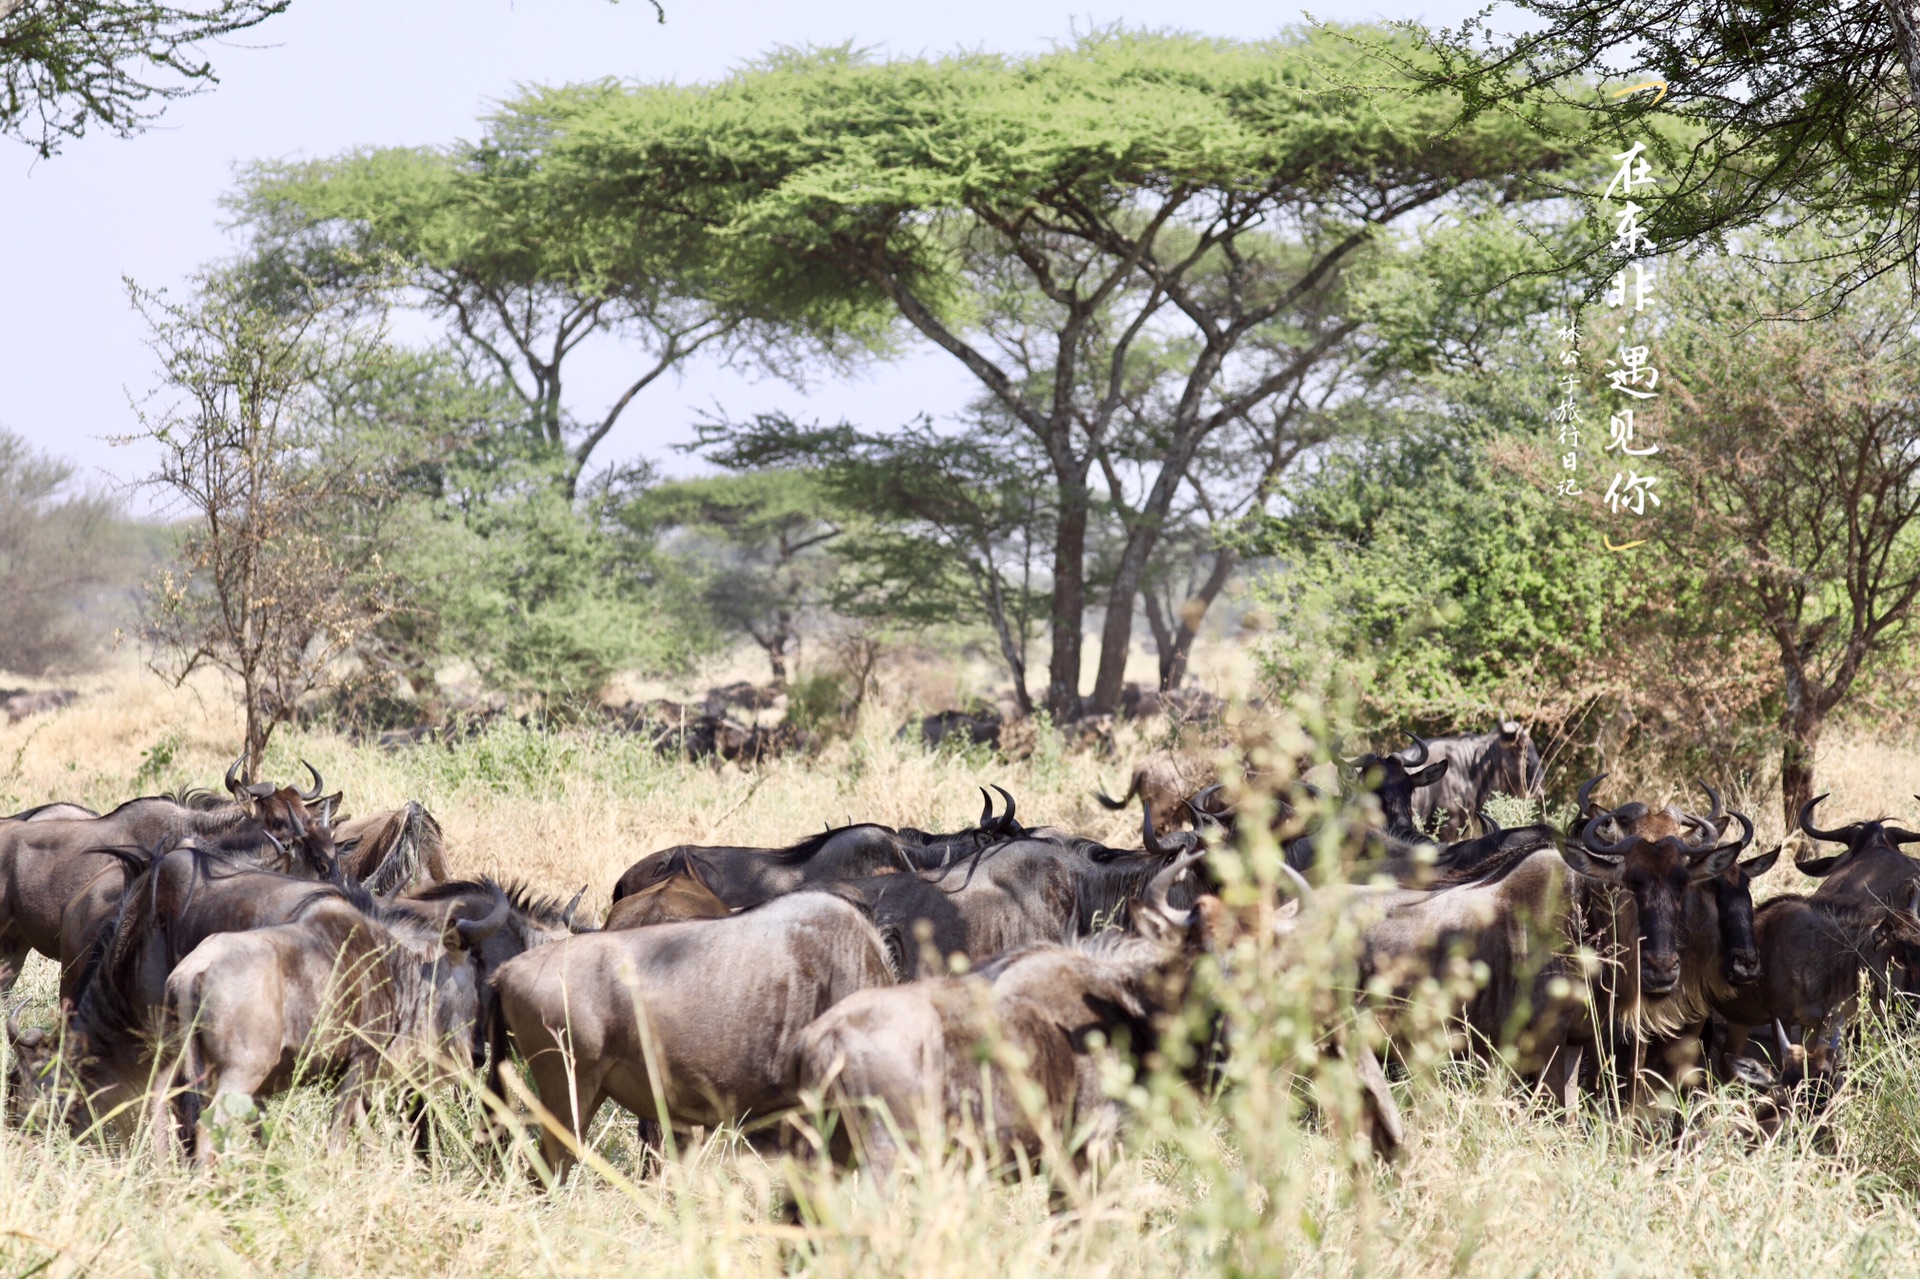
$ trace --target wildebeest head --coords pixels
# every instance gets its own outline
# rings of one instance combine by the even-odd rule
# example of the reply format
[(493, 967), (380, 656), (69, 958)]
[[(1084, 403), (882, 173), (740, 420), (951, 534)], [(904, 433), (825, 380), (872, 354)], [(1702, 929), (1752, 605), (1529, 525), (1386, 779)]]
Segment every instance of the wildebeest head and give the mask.
[(1375, 792), (1388, 831), (1414, 830), (1414, 792), (1438, 782), (1447, 774), (1450, 760), (1429, 761), (1429, 749), (1425, 740), (1411, 734), (1414, 744), (1412, 757), (1403, 758), (1397, 753), (1382, 755), (1368, 753), (1346, 763), (1357, 776), (1361, 788)]
[(1723, 975), (1730, 984), (1737, 986), (1750, 984), (1761, 975), (1761, 961), (1754, 930), (1754, 904), (1751, 892), (1751, 881), (1774, 867), (1783, 847), (1778, 846), (1743, 862), (1735, 861), (1713, 881), (1717, 917), (1719, 921)]
[(277, 787), (271, 782), (249, 782), (240, 775), (244, 756), (229, 767), (224, 783), (239, 805), (254, 818), (277, 843), (292, 853), (312, 874), (325, 879), (338, 878), (339, 871), (332, 831), (332, 815), (339, 796), (325, 796), (323, 778), (309, 762), (302, 761), (314, 781), (311, 790), (302, 791), (292, 786)]
[(1536, 796), (1544, 793), (1544, 768), (1540, 754), (1525, 725), (1521, 721), (1503, 718), (1497, 726), (1494, 756), (1494, 776), (1491, 789), (1513, 796)]
[(1804, 860), (1796, 863), (1798, 869), (1812, 877), (1825, 877), (1850, 861), (1857, 861), (1874, 852), (1904, 857), (1898, 846), (1920, 841), (1920, 835), (1890, 824), (1887, 819), (1861, 820), (1830, 830), (1817, 829), (1811, 823), (1815, 807), (1828, 796), (1823, 794), (1810, 799), (1802, 808), (1798, 820), (1799, 827), (1813, 840), (1845, 844), (1844, 851), (1827, 857)]
[[(1563, 848), (1563, 857), (1574, 871), (1627, 891), (1633, 901), (1638, 927), (1640, 994), (1656, 999), (1674, 992), (1681, 983), (1682, 953), (1687, 943), (1686, 900), (1689, 888), (1723, 876), (1753, 839), (1753, 822), (1738, 812), (1729, 815), (1742, 826), (1742, 836), (1722, 843), (1723, 812), (1719, 796), (1709, 787), (1704, 787), (1713, 803), (1712, 815), (1703, 817), (1673, 808), (1654, 811), (1638, 802), (1601, 812), (1580, 824), (1578, 835)], [(1580, 789), (1583, 805), (1598, 777)]]

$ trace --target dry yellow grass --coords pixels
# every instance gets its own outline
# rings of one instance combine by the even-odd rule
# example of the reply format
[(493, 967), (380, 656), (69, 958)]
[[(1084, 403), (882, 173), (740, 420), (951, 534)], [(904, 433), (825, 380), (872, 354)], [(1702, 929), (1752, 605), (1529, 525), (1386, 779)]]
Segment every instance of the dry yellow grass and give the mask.
[[(0, 1272), (49, 1274), (576, 1275), (1152, 1275), (1202, 1274), (1575, 1275), (1912, 1274), (1920, 1228), (1909, 1198), (1920, 1179), (1920, 1055), (1896, 1043), (1864, 1066), (1823, 1150), (1796, 1139), (1755, 1150), (1711, 1099), (1684, 1143), (1639, 1140), (1611, 1121), (1553, 1119), (1470, 1071), (1407, 1086), (1412, 1148), (1396, 1171), (1358, 1173), (1261, 1065), (1263, 1045), (1288, 1041), (1283, 1005), (1273, 1027), (1252, 1026), (1244, 1083), (1207, 1106), (1163, 1082), (1148, 1090), (1128, 1155), (1098, 1182), (998, 1181), (961, 1156), (911, 1175), (884, 1197), (857, 1175), (804, 1176), (811, 1224), (789, 1226), (779, 1210), (785, 1171), (715, 1136), (652, 1184), (625, 1185), (637, 1166), (625, 1116), (607, 1119), (595, 1139), (608, 1164), (545, 1196), (457, 1135), (468, 1115), (450, 1098), (445, 1150), (430, 1164), (415, 1159), (394, 1120), (383, 1115), (353, 1148), (331, 1157), (324, 1146), (329, 1098), (309, 1088), (271, 1104), (265, 1144), (240, 1143), (211, 1175), (154, 1170), (142, 1154), (40, 1132), (0, 1132)], [(1022, 815), (1122, 841), (1133, 824), (1092, 804), (1088, 791), (1119, 778), (1121, 764), (1044, 749), (1020, 764), (896, 745), (897, 705), (874, 712), (859, 734), (811, 762), (785, 762), (751, 774), (655, 761), (629, 739), (502, 732), (463, 746), (387, 754), (325, 734), (288, 733), (275, 742), (272, 772), (288, 776), (304, 754), (362, 811), (417, 797), (443, 820), (456, 869), (519, 877), (556, 894), (587, 884), (599, 906), (617, 873), (643, 852), (681, 840), (780, 842), (847, 817), (938, 827), (961, 825), (978, 811), (977, 784), (999, 781), (1019, 797)], [(175, 692), (126, 667), (86, 682), (87, 700), (61, 713), (0, 730), (0, 799), (21, 805), (60, 797), (104, 806), (129, 795), (146, 760), (145, 787), (217, 783), (236, 734), (233, 710), (217, 684)], [(1920, 754), (1875, 743), (1839, 741), (1823, 761), (1836, 812), (1904, 811)], [(37, 961), (23, 985), (45, 1017), (51, 966)]]

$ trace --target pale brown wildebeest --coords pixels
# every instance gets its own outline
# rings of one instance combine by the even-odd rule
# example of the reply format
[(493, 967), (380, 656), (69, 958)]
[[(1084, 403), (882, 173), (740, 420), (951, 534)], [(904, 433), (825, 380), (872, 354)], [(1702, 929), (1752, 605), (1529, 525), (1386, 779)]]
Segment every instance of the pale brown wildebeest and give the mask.
[[(507, 1025), (531, 1073), (540, 1103), (579, 1142), (604, 1102), (611, 1099), (645, 1120), (685, 1127), (772, 1116), (793, 1105), (790, 1058), (800, 1032), (814, 1017), (855, 991), (895, 980), (881, 936), (862, 910), (829, 892), (804, 890), (728, 917), (585, 935), (534, 950), (509, 962), (494, 979)], [(542, 1155), (556, 1178), (575, 1160), (570, 1144), (543, 1130)]]
[(410, 891), (452, 880), (445, 856), (443, 835), (440, 825), (419, 802), (409, 801), (404, 806), (340, 822), (333, 830), (342, 876), (359, 883), (377, 896)]
[(721, 918), (733, 912), (708, 886), (691, 861), (683, 855), (671, 866), (669, 874), (614, 902), (602, 927), (607, 931), (638, 928), (673, 922)]
[[(510, 902), (496, 887), (492, 908), (480, 919), (465, 918), (457, 901), (438, 926), (410, 912), (377, 909), (370, 898), (328, 894), (287, 924), (210, 936), (183, 959), (168, 977), (158, 1039), (172, 1061), (156, 1073), (152, 1112), (158, 1118), (171, 1099), (178, 1128), (196, 1162), (210, 1164), (214, 1151), (205, 1114), (212, 1108), (219, 1119), (257, 1118), (256, 1101), (291, 1086), (299, 1069), (339, 1081), (332, 1142), (340, 1146), (366, 1112), (366, 1087), (376, 1079), (413, 1075), (416, 1088), (430, 1081), (416, 1074), (445, 1066), (471, 1067), (479, 1005), (474, 952), (508, 922)], [(167, 1133), (159, 1130), (156, 1149), (167, 1149)]]
[[(882, 1180), (890, 1175), (897, 1153), (896, 1130), (915, 1145), (934, 1144), (942, 1133), (971, 1127), (998, 1153), (1083, 1152), (1113, 1137), (1122, 1108), (1103, 1091), (1095, 1036), (1139, 1058), (1157, 1044), (1164, 1019), (1182, 1000), (1198, 936), (1196, 912), (1169, 907), (1167, 890), (1202, 855), (1196, 851), (1161, 869), (1132, 913), (1132, 930), (1111, 930), (1070, 945), (1034, 944), (1001, 956), (973, 974), (857, 991), (828, 1010), (802, 1032), (793, 1057), (799, 1088), (840, 1111), (849, 1141), (837, 1154), (863, 1157)], [(1022, 1106), (1014, 1077), (1038, 1086), (1038, 1106)], [(991, 1082), (983, 1089), (983, 1062)]]

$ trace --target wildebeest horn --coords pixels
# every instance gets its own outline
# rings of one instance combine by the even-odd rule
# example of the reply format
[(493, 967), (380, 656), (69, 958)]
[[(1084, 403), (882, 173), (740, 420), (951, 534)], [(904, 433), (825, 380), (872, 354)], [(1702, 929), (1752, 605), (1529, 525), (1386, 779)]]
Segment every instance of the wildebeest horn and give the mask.
[(486, 916), (479, 920), (461, 919), (454, 921), (454, 927), (463, 943), (470, 948), (487, 940), (506, 923), (511, 909), (509, 900), (503, 892), (496, 896), (495, 904)]
[(1696, 779), (1695, 784), (1705, 791), (1710, 800), (1711, 810), (1706, 819), (1709, 823), (1713, 824), (1717, 833), (1725, 817), (1725, 812), (1721, 797), (1713, 787), (1706, 782)]
[(983, 810), (978, 822), (978, 827), (983, 830), (989, 827), (995, 816), (991, 797), (985, 787), (978, 787), (983, 797)]
[(1291, 887), (1294, 894), (1301, 902), (1303, 909), (1311, 904), (1315, 895), (1315, 891), (1309, 881), (1299, 871), (1282, 858), (1279, 864), (1280, 871)]
[(242, 783), (240, 779), (240, 773), (246, 757), (244, 751), (229, 767), (225, 775), (225, 787), (238, 798), (242, 793)]
[(1423, 766), (1430, 760), (1428, 743), (1422, 738), (1408, 729), (1406, 734), (1418, 749), (1419, 753), (1418, 757), (1405, 761), (1409, 767), (1416, 768)]
[(588, 890), (589, 885), (583, 885), (569, 901), (563, 911), (561, 918), (562, 926), (571, 930), (574, 915)]
[(1486, 809), (1482, 807), (1479, 811), (1478, 815), (1483, 827), (1483, 835), (1493, 835), (1501, 832), (1504, 828), (1491, 815)]
[(1575, 821), (1581, 820), (1587, 812), (1590, 806), (1592, 792), (1609, 775), (1604, 773), (1592, 777), (1579, 787), (1576, 798)]
[(1791, 1055), (1791, 1041), (1780, 1018), (1776, 1017), (1773, 1021), (1778, 1055), (1777, 1067), (1780, 1074), (1784, 1075), (1788, 1067)]
[(1604, 858), (1615, 859), (1622, 857), (1635, 840), (1634, 836), (1623, 834), (1620, 840), (1604, 843), (1594, 843), (1594, 832), (1614, 815), (1615, 810), (1607, 810), (1583, 824), (1578, 834), (1578, 841), (1585, 851)]
[(1848, 839), (1846, 832), (1848, 828), (1844, 827), (1831, 831), (1822, 830), (1811, 825), (1811, 817), (1816, 806), (1827, 797), (1829, 793), (1824, 793), (1810, 799), (1802, 808), (1799, 815), (1799, 825), (1808, 836), (1816, 840), (1846, 843)]
[(311, 763), (304, 759), (300, 761), (310, 774), (314, 783), (310, 791), (297, 792), (303, 803), (312, 803), (320, 798), (325, 786), (321, 776)]
[(1148, 905), (1175, 928), (1184, 929), (1190, 924), (1193, 916), (1192, 910), (1175, 911), (1168, 901), (1168, 892), (1179, 875), (1201, 859), (1204, 854), (1202, 850), (1193, 850), (1178, 858), (1153, 877), (1148, 886)]
[(993, 784), (993, 789), (999, 792), (1006, 802), (1006, 809), (999, 817), (998, 821), (1003, 830), (1017, 830), (1014, 820), (1015, 816), (1016, 804), (1013, 796), (1006, 790), (997, 784)]
[(1743, 835), (1736, 840), (1710, 847), (1691, 851), (1688, 860), (1697, 867), (1718, 859), (1723, 865), (1735, 857), (1751, 843), (1754, 835), (1754, 824), (1743, 814), (1736, 811), (1729, 815), (1743, 827)]
[(1143, 848), (1148, 852), (1158, 855), (1169, 855), (1183, 852), (1191, 846), (1182, 843), (1162, 844), (1155, 835), (1151, 802), (1142, 797), (1143, 819), (1142, 828)]
[(1213, 795), (1224, 789), (1223, 783), (1214, 783), (1195, 795), (1182, 801), (1195, 828), (1206, 826), (1224, 828), (1224, 823), (1214, 814), (1204, 806)]

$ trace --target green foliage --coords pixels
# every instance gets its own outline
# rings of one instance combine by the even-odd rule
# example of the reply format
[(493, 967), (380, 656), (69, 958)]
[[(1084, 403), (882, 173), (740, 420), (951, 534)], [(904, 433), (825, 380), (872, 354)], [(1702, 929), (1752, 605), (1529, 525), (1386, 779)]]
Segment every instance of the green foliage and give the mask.
[(135, 535), (109, 496), (75, 489), (71, 466), (35, 452), (19, 437), (0, 429), (0, 669), (32, 676), (84, 668), (96, 661), (100, 640), (110, 621), (108, 606), (113, 588), (131, 585), (139, 558)]
[(1337, 450), (1294, 497), (1289, 512), (1254, 529), (1252, 547), (1283, 562), (1264, 587), (1279, 627), (1265, 655), (1267, 677), (1283, 690), (1317, 687), (1329, 675), (1353, 685), (1370, 713), (1450, 720), (1476, 716), (1518, 694), (1572, 683), (1586, 661), (1607, 648), (1631, 579), (1620, 561), (1602, 553), (1589, 520), (1526, 476), (1504, 470), (1492, 459), (1488, 442), (1447, 421), (1416, 421)]
[(22, 141), (45, 158), (96, 126), (127, 137), (157, 117), (166, 102), (195, 92), (216, 80), (212, 65), (201, 56), (200, 46), (242, 32), (285, 10), (291, 0), (219, 0), (181, 5), (145, 0), (91, 0), (81, 5), (58, 0), (7, 0), (0, 4), (0, 134)]

